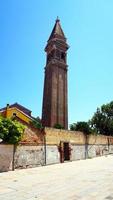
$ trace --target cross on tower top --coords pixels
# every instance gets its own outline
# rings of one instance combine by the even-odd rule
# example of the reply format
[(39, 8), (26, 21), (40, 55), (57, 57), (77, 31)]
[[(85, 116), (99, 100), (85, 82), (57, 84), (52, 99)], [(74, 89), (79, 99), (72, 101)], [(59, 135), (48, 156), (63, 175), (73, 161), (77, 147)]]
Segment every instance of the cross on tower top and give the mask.
[(57, 15), (57, 17), (56, 21), (60, 21), (59, 17)]

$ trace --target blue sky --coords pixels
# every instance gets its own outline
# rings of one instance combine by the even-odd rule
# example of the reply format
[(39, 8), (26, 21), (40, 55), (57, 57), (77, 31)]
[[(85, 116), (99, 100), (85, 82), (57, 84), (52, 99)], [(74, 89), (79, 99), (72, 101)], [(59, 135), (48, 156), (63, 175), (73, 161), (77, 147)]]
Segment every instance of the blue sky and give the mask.
[(30, 109), (34, 116), (41, 116), (43, 91), (44, 71), (46, 56), (44, 50), (46, 43), (54, 25), (56, 17), (59, 16), (63, 30), (68, 40), (70, 47), (68, 51), (68, 96), (69, 118), (69, 124), (78, 121), (85, 121), (89, 120), (98, 107), (113, 100), (113, 0), (59, 0), (55, 1), (51, 0), (0, 0), (0, 22), (1, 26), (0, 35), (0, 89), (1, 93), (0, 98), (0, 107), (4, 107), (7, 103), (11, 104), (17, 102)]

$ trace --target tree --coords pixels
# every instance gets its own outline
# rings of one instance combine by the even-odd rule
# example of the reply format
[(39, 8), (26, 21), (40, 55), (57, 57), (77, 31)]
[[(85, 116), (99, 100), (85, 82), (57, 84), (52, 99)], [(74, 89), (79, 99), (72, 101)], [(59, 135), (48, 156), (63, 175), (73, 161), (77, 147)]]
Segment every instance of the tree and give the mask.
[(101, 108), (97, 108), (97, 110), (94, 114), (91, 120), (90, 119), (90, 123), (93, 129), (99, 134), (109, 135), (107, 136), (112, 135), (113, 137), (113, 101), (107, 104), (102, 105)]
[(24, 126), (20, 123), (15, 120), (9, 119), (10, 118), (5, 118), (1, 116), (0, 117), (0, 137), (3, 141), (3, 142), (7, 143), (14, 144), (18, 143), (22, 138), (23, 132), (24, 132), (25, 126)]
[(74, 123), (70, 125), (70, 130), (75, 131), (80, 131), (84, 133), (84, 137), (85, 147), (85, 158), (89, 157), (88, 156), (88, 135), (92, 133), (93, 133), (93, 132), (90, 126), (89, 122), (86, 122), (82, 121), (80, 122)]
[(92, 133), (92, 130), (88, 122), (86, 122), (82, 121), (84, 122), (79, 122), (71, 124), (70, 126), (70, 130), (75, 131), (80, 131), (86, 133), (84, 134), (88, 134)]

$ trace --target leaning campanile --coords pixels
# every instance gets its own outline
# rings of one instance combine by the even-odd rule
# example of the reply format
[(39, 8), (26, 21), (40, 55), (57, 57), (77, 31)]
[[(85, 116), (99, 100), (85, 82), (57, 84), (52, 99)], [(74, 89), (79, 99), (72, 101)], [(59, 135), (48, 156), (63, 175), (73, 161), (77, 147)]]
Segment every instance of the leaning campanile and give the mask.
[(45, 50), (47, 54), (46, 64), (45, 71), (44, 90), (43, 97), (42, 118), (42, 124), (45, 126), (50, 127), (54, 127), (55, 124), (59, 124), (63, 126), (66, 129), (68, 129), (68, 113), (67, 92), (67, 58), (66, 60), (67, 55), (67, 51), (69, 47), (66, 41), (66, 38), (61, 27), (59, 19), (57, 18), (53, 29), (46, 46)]

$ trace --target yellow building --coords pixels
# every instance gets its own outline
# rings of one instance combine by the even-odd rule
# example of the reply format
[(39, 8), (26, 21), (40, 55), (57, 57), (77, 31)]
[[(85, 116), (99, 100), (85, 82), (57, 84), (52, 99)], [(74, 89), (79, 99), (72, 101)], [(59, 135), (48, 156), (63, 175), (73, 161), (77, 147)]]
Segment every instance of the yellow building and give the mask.
[(0, 109), (0, 113), (3, 117), (12, 118), (14, 117), (19, 121), (24, 124), (30, 124), (30, 122), (34, 119), (31, 115), (31, 111), (23, 106), (17, 103), (15, 103), (11, 105), (7, 104), (6, 107)]

